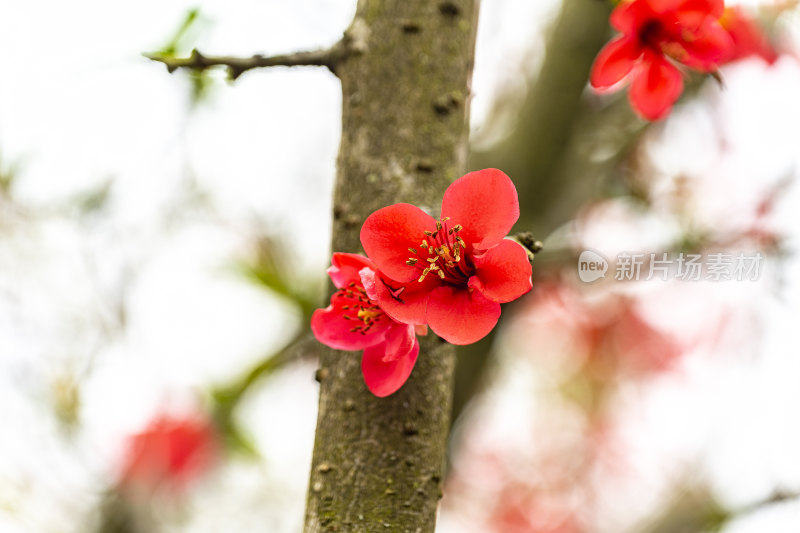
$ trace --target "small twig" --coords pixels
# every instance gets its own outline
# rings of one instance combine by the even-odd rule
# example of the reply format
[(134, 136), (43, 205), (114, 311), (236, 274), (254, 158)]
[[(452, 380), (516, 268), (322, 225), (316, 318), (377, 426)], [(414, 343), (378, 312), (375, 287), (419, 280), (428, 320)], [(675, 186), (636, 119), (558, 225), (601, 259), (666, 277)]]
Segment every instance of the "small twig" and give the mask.
[(167, 70), (171, 73), (180, 68), (185, 68), (197, 71), (203, 71), (216, 66), (223, 66), (227, 67), (231, 79), (235, 80), (246, 71), (257, 68), (280, 66), (325, 66), (335, 74), (335, 67), (355, 50), (346, 37), (329, 48), (311, 51), (306, 51), (270, 56), (256, 54), (250, 57), (216, 56), (206, 55), (195, 49), (188, 58), (179, 58), (159, 53), (147, 53), (143, 54), (146, 58), (166, 64)]
[(762, 499), (733, 510), (728, 513), (731, 518), (737, 518), (746, 515), (751, 514), (764, 508), (772, 505), (800, 499), (800, 493), (781, 489), (776, 489), (769, 495)]

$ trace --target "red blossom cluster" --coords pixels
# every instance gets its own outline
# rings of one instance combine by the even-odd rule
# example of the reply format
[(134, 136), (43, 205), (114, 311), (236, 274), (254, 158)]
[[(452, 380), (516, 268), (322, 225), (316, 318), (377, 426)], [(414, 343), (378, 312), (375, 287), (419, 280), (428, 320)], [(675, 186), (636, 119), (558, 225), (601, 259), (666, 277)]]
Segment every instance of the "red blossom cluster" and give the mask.
[(165, 488), (174, 491), (181, 491), (191, 482), (208, 470), (216, 461), (219, 451), (218, 435), (212, 423), (208, 420), (199, 416), (181, 417), (166, 415), (160, 415), (155, 418), (141, 431), (128, 438), (122, 465), (119, 485), (125, 491), (143, 495), (152, 494), (156, 489)]
[(531, 268), (526, 251), (520, 244), (504, 238), (520, 215), (516, 189), (508, 176), (495, 168), (468, 173), (451, 184), (445, 192), (438, 221), (413, 204), (399, 203), (378, 210), (367, 218), (359, 234), (368, 258), (352, 254), (335, 253), (329, 274), (337, 289), (328, 307), (315, 311), (311, 321), (312, 330), (319, 341), (336, 349), (363, 350), (362, 370), (367, 387), (377, 396), (387, 396), (401, 387), (411, 373), (419, 350), (414, 331), (426, 332), (428, 326), (443, 339), (454, 344), (470, 344), (486, 336), (494, 327), (500, 317), (500, 304), (514, 300), (531, 290)]
[(623, 80), (630, 80), (629, 99), (634, 110), (647, 120), (658, 120), (666, 116), (683, 90), (683, 71), (687, 69), (705, 73), (715, 73), (721, 65), (753, 55), (759, 56), (771, 64), (778, 56), (758, 24), (741, 7), (725, 8), (723, 0), (622, 0), (610, 15), (610, 24), (622, 34), (609, 42), (599, 53), (592, 68), (590, 83), (597, 90), (616, 90)]
[(644, 316), (636, 298), (632, 296), (614, 292), (602, 293), (591, 298), (565, 283), (558, 282), (543, 282), (527, 309), (522, 309), (522, 316), (526, 316), (544, 332), (558, 332), (569, 337), (575, 345), (574, 357), (581, 359), (585, 370), (598, 378), (607, 379), (617, 375), (640, 375), (660, 372), (673, 367), (688, 350), (690, 345), (666, 331), (659, 328)]

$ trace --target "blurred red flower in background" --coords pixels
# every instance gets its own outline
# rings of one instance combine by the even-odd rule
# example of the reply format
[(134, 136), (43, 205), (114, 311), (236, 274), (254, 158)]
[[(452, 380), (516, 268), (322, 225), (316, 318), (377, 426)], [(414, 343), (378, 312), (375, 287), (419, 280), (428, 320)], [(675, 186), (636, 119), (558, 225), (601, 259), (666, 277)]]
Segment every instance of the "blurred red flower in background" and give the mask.
[(734, 41), (719, 21), (724, 8), (723, 0), (628, 0), (620, 3), (613, 11), (610, 18), (611, 26), (623, 33), (607, 44), (599, 53), (592, 68), (590, 79), (591, 85), (598, 89), (610, 89), (628, 76), (631, 80), (629, 99), (634, 110), (648, 120), (658, 120), (666, 115), (683, 90), (682, 74), (675, 63), (703, 72), (713, 72), (731, 53)]
[(439, 222), (416, 206), (403, 203), (395, 204), (378, 210), (368, 217), (361, 230), (361, 242), (367, 254), (376, 264), (378, 272), (365, 280), (365, 286), (371, 298), (377, 301), (386, 313), (399, 321), (412, 324), (427, 324), (439, 336), (453, 344), (468, 344), (478, 341), (492, 330), (501, 314), (500, 304), (514, 300), (531, 290), (531, 267), (525, 250), (519, 243), (504, 239), (520, 215), (516, 189), (508, 176), (495, 168), (468, 173), (451, 184), (445, 192)]
[(569, 490), (555, 491), (527, 485), (512, 482), (502, 488), (497, 497), (488, 519), (490, 530), (505, 533), (581, 533), (586, 531), (576, 517), (576, 511), (570, 498), (575, 499)]
[(123, 458), (121, 476), (119, 485), (124, 490), (132, 491), (138, 494), (147, 495), (162, 487), (175, 491), (181, 491), (209, 470), (218, 458), (220, 449), (216, 429), (209, 420), (197, 416), (191, 417), (180, 417), (161, 414), (151, 421), (146, 428), (128, 438)]
[(721, 24), (731, 37), (733, 42), (731, 52), (726, 62), (734, 61), (752, 56), (759, 56), (769, 64), (773, 64), (778, 58), (778, 54), (757, 21), (741, 6), (726, 7), (720, 20)]
[(673, 366), (690, 347), (686, 339), (676, 337), (673, 332), (660, 328), (645, 317), (636, 297), (616, 292), (585, 294), (565, 283), (549, 281), (540, 283), (539, 288), (527, 308), (520, 312), (527, 325), (521, 327), (527, 328), (531, 325), (542, 329), (542, 335), (567, 335), (574, 344), (572, 354), (564, 353), (559, 355), (570, 355), (582, 361), (587, 371), (607, 377), (615, 376), (619, 373), (631, 375), (664, 371)]

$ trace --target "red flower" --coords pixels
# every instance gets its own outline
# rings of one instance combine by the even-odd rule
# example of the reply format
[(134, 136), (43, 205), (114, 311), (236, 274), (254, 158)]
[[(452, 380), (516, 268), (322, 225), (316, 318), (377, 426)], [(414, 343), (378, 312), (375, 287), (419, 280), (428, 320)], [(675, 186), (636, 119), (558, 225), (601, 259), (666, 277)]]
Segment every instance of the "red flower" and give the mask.
[(328, 273), (337, 290), (331, 298), (331, 304), (326, 308), (317, 310), (312, 314), (311, 325), (313, 333), (320, 342), (334, 349), (347, 350), (364, 350), (362, 360), (362, 371), (367, 388), (378, 397), (388, 396), (400, 388), (408, 378), (417, 359), (419, 348), (414, 326), (397, 322), (385, 314), (381, 308), (368, 297), (361, 278), (373, 272), (375, 267), (369, 259), (358, 254), (334, 253)]
[(770, 65), (777, 61), (778, 55), (759, 24), (740, 6), (734, 6), (725, 9), (720, 22), (732, 39), (733, 47), (727, 61), (734, 61), (755, 55), (759, 56)]
[(500, 304), (516, 299), (531, 290), (531, 267), (524, 249), (519, 243), (503, 239), (520, 215), (516, 190), (509, 177), (497, 169), (487, 169), (468, 174), (455, 181), (445, 192), (439, 222), (414, 205), (402, 203), (382, 208), (369, 216), (363, 225), (360, 236), (363, 247), (377, 267), (378, 272), (363, 277), (367, 292), (393, 319), (410, 324), (426, 324), (442, 338), (454, 344), (468, 344), (479, 340), (491, 331), (500, 316)]
[(647, 120), (658, 120), (666, 115), (683, 90), (682, 75), (673, 61), (702, 72), (713, 72), (729, 55), (733, 45), (731, 38), (718, 22), (724, 7), (723, 0), (624, 0), (613, 11), (610, 18), (611, 25), (622, 33), (601, 50), (593, 65), (590, 80), (592, 86), (599, 89), (608, 89), (627, 77), (632, 78), (629, 96), (633, 109)]
[(218, 450), (217, 433), (210, 422), (201, 418), (178, 418), (165, 415), (160, 415), (148, 424), (144, 430), (128, 438), (123, 462), (120, 487), (143, 492), (147, 495), (163, 485), (174, 490), (181, 490), (190, 482), (209, 469), (217, 457)]

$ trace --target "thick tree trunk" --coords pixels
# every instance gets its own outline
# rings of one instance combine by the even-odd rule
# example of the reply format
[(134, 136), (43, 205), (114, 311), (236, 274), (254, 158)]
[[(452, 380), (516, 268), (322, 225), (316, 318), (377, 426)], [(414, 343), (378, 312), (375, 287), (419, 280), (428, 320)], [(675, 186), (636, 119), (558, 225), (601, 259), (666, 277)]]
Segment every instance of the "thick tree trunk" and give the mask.
[[(437, 215), (446, 185), (464, 173), (467, 150), (469, 85), (473, 58), (478, 0), (359, 0), (356, 16), (346, 35), (358, 52), (335, 66), (343, 87), (343, 129), (333, 207), (333, 251), (360, 252), (359, 230), (366, 217), (377, 209), (398, 202), (413, 203)], [(381, 531), (422, 533), (434, 531), (437, 504), (441, 494), (441, 478), (450, 419), (454, 349), (432, 334), (422, 338), (419, 359), (409, 381), (396, 393), (387, 398), (375, 398), (364, 386), (358, 353), (323, 350), (318, 375), (321, 386), (317, 429), (306, 511), (305, 532), (370, 532)]]

